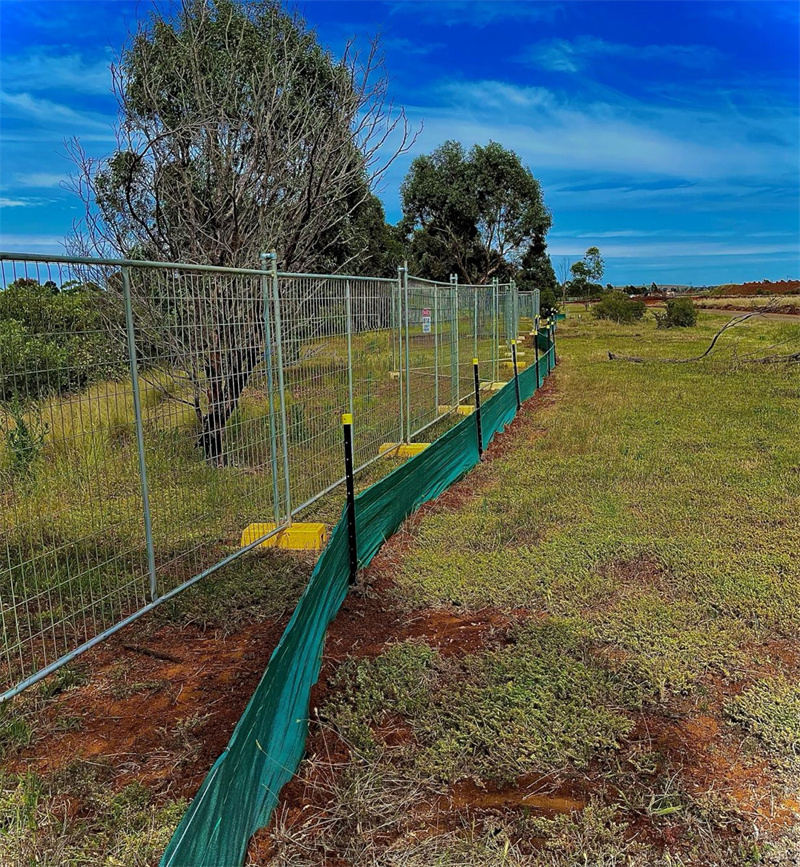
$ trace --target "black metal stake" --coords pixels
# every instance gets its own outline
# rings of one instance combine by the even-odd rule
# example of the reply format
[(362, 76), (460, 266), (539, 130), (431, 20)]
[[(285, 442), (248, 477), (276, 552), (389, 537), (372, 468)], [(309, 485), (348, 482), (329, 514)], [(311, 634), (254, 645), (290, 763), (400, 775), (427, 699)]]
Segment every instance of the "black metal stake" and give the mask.
[(556, 366), (557, 362), (556, 345), (555, 337), (556, 331), (556, 324), (554, 319), (551, 327), (552, 329), (552, 335), (553, 361), (553, 366)]
[(346, 485), (346, 508), (348, 531), (349, 563), (350, 567), (349, 580), (351, 584), (355, 582), (358, 568), (358, 555), (356, 526), (353, 455), (352, 426), (353, 422), (352, 415), (348, 413), (342, 415), (345, 461)]
[(517, 351), (516, 340), (512, 339), (511, 342), (514, 377), (517, 411), (521, 410), (521, 403), (519, 381), (518, 376)]
[(537, 323), (535, 336), (534, 337), (535, 356), (536, 378), (536, 388), (537, 390), (541, 387), (540, 372), (539, 349), (539, 336), (538, 323)]
[(482, 457), (483, 452), (481, 418), (480, 389), (479, 372), (479, 363), (477, 358), (473, 358), (475, 398), (475, 407), (478, 453), (479, 451), (479, 458)]

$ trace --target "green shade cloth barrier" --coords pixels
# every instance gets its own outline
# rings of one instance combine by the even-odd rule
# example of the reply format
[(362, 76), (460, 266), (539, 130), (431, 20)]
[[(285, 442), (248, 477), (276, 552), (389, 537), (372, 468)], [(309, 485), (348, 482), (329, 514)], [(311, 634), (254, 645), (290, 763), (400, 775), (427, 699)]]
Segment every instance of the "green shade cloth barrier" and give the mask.
[[(218, 758), (181, 821), (161, 861), (161, 867), (238, 867), (243, 863), (251, 836), (268, 823), (282, 787), (292, 778), (302, 758), (307, 736), (310, 692), (320, 673), (326, 628), (343, 603), (349, 587), (349, 564), (346, 517), (342, 516), (313, 571), (308, 584), (258, 686), (237, 725), (223, 754)], [(356, 497), (356, 523), (360, 566), (366, 567), (381, 547), (406, 518), (426, 502), (435, 498), (479, 462), (475, 414), (464, 418), (431, 445)], [(513, 383), (509, 383), (482, 404), (482, 430), (485, 447), (514, 417), (517, 409)], [(534, 364), (519, 375), (521, 398), (528, 399), (536, 390), (536, 373)], [(545, 332), (540, 363), (542, 379), (549, 368), (550, 346)]]

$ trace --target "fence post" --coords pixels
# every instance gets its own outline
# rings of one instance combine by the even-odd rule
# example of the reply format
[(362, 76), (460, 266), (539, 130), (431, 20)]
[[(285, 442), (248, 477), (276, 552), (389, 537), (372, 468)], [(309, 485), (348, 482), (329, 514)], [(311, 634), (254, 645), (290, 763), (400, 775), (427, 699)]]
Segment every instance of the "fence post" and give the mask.
[(353, 383), (352, 333), (352, 311), (351, 288), (351, 282), (348, 278), (345, 285), (346, 297), (347, 340), (348, 374), (348, 406), (350, 415), (354, 414)]
[(492, 354), (492, 381), (496, 383), (499, 379), (499, 283), (496, 277), (493, 280), (492, 292), (492, 319), (493, 323), (492, 334), (493, 347)]
[(556, 342), (556, 323), (554, 319), (551, 325), (551, 337), (553, 357), (553, 366), (555, 367), (557, 363)]
[(538, 338), (539, 334), (538, 329), (538, 315), (535, 319), (536, 323), (534, 333), (535, 362), (536, 376), (536, 389), (538, 390), (541, 385), (540, 371), (539, 366), (540, 366), (539, 345)]
[(479, 320), (478, 315), (478, 288), (476, 285), (473, 290), (474, 298), (474, 308), (473, 327), (474, 331), (473, 338), (473, 355), (478, 356), (478, 330), (479, 326), (478, 324)]
[(481, 415), (480, 391), (479, 368), (478, 358), (476, 356), (473, 360), (474, 388), (475, 411), (476, 423), (477, 439), (479, 458), (481, 458), (483, 453)]
[(514, 280), (511, 281), (511, 286), (513, 302), (513, 337), (516, 339), (519, 335), (519, 294)]
[(271, 261), (272, 277), (272, 290), (275, 321), (275, 333), (280, 413), (282, 421), (282, 440), (286, 525), (290, 527), (292, 520), (291, 489), (290, 485), (288, 439), (288, 421), (285, 402), (284, 369), (282, 344), (283, 340), (281, 320), (279, 284), (277, 266), (277, 255), (275, 251), (268, 254)]
[(518, 375), (517, 356), (517, 350), (516, 339), (512, 339), (511, 344), (512, 356), (515, 388), (517, 411), (519, 411), (521, 407), (520, 391)]
[(450, 293), (451, 303), (451, 392), (452, 404), (457, 406), (460, 402), (460, 393), (459, 318), (459, 305), (458, 278), (457, 274), (450, 274), (451, 289)]
[(352, 435), (353, 419), (352, 414), (346, 412), (342, 417), (345, 464), (346, 494), (346, 506), (348, 537), (349, 561), (349, 584), (355, 583), (358, 567), (358, 557), (355, 508), (354, 479), (353, 449), (352, 445), (353, 439)]
[(264, 272), (260, 279), (264, 309), (265, 347), (265, 358), (267, 373), (267, 384), (269, 411), (269, 423), (272, 483), (273, 491), (273, 510), (276, 527), (280, 522), (280, 514), (277, 441), (274, 400), (274, 383), (272, 357), (272, 343), (270, 315), (269, 276), (267, 272), (267, 262), (269, 258), (269, 254), (261, 252), (260, 257)]
[(411, 436), (411, 431), (410, 362), (409, 319), (408, 276), (408, 265), (406, 260), (403, 264), (403, 292), (405, 331), (405, 352), (406, 386), (405, 394), (406, 400), (406, 428), (405, 443), (410, 442)]
[(397, 302), (395, 306), (395, 310), (397, 330), (397, 367), (399, 386), (399, 442), (404, 441), (405, 435), (405, 428), (404, 407), (405, 401), (404, 388), (408, 386), (404, 385), (402, 325), (403, 316), (402, 311), (402, 266), (398, 265), (397, 270), (398, 275), (397, 286)]
[(146, 548), (148, 564), (150, 597), (153, 602), (157, 601), (158, 595), (149, 493), (144, 445), (143, 429), (138, 374), (138, 367), (132, 307), (130, 281), (130, 266), (122, 266), (122, 281), (128, 351), (135, 419), (136, 437), (144, 522)]
[(434, 334), (434, 348), (435, 358), (434, 365), (435, 387), (434, 416), (438, 416), (439, 396), (439, 348), (438, 331), (439, 327), (438, 304), (438, 285), (434, 284), (433, 288), (434, 304), (434, 322), (433, 326)]

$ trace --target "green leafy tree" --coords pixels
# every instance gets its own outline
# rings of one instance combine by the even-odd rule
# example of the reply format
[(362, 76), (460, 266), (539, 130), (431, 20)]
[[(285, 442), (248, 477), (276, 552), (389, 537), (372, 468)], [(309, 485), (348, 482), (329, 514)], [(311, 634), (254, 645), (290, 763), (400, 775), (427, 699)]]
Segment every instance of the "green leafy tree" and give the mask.
[(602, 293), (603, 288), (600, 282), (604, 275), (604, 262), (599, 250), (595, 245), (588, 248), (582, 259), (575, 262), (569, 267), (573, 277), (569, 285), (569, 293), (575, 297), (582, 298), (588, 303), (589, 299)]
[(122, 309), (115, 296), (103, 292), (94, 284), (69, 283), (61, 290), (52, 282), (41, 284), (32, 278), (19, 278), (0, 291), (0, 400), (5, 402), (34, 399), (49, 393), (63, 393), (82, 388), (93, 381), (118, 375), (125, 363), (124, 344), (114, 337), (111, 323), (121, 330), (123, 315)]
[(523, 266), (533, 275), (544, 266), (546, 234), (551, 225), (551, 215), (544, 203), (539, 183), (515, 153), (495, 142), (471, 148), (468, 152), (457, 141), (447, 141), (431, 154), (416, 157), (401, 188), (403, 215), (401, 226), (409, 247), (409, 257), (417, 273), (433, 279), (446, 280), (454, 269), (462, 282), (482, 284), (494, 277), (506, 280)]

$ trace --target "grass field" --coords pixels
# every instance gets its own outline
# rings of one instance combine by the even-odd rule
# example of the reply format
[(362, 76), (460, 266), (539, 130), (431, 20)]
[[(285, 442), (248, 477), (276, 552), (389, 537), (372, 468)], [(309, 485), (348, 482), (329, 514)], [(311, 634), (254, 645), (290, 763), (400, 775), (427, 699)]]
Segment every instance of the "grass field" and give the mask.
[[(698, 365), (610, 363), (606, 351), (656, 358), (697, 355), (726, 317), (703, 313), (697, 329), (657, 331), (652, 320), (625, 327), (595, 321), (579, 309), (559, 328), (557, 375), (478, 468), (392, 540), (368, 573), (365, 595), (351, 594), (329, 640), (330, 656), (315, 706), (309, 754), (270, 828), (252, 847), (250, 863), (264, 865), (550, 865), (555, 866), (792, 864), (797, 857), (800, 766), (800, 562), (799, 369), (746, 363), (744, 357), (800, 344), (800, 327), (782, 322), (750, 321), (726, 336), (719, 352)], [(269, 644), (264, 631), (295, 599), (311, 565), (255, 556), (182, 598), (149, 629), (172, 654), (203, 638), (186, 629), (243, 630), (250, 642), (214, 683), (203, 679), (210, 661), (199, 659), (196, 680), (176, 681), (169, 661), (114, 659), (70, 670), (0, 718), (0, 737), (6, 760), (0, 783), (0, 863), (60, 865), (149, 865), (155, 861), (189, 796), (223, 743), (225, 727), (249, 695), (247, 683), (234, 693), (226, 680), (240, 667), (257, 671)], [(130, 706), (153, 709), (150, 725), (140, 722), (135, 756), (118, 743)], [(122, 717), (99, 744), (79, 730), (99, 708)], [(175, 708), (166, 725), (162, 706), (171, 694)], [(228, 645), (220, 640), (215, 655), (227, 661)]]
[(343, 864), (728, 865), (797, 863), (800, 766), (800, 658), (795, 650), (800, 618), (800, 444), (798, 437), (799, 370), (741, 363), (747, 353), (768, 354), (773, 344), (800, 343), (800, 328), (758, 321), (741, 327), (711, 360), (691, 366), (608, 362), (607, 351), (650, 357), (688, 357), (703, 349), (722, 320), (705, 314), (696, 330), (657, 331), (651, 321), (628, 327), (596, 322), (584, 315), (560, 327), (558, 383), (545, 405), (527, 413), (501, 454), (471, 475), (445, 504), (416, 521), (393, 564), (395, 602), (412, 621), (442, 610), (463, 624), (445, 643), (435, 632), (409, 638), (399, 632), (378, 655), (356, 655), (336, 668), (301, 793), (290, 800), (257, 850), (271, 855), (270, 864)]

